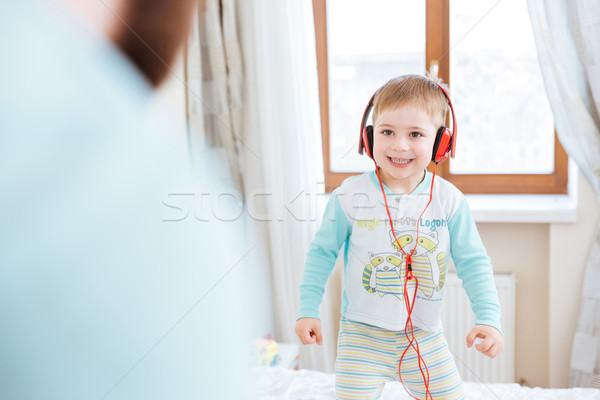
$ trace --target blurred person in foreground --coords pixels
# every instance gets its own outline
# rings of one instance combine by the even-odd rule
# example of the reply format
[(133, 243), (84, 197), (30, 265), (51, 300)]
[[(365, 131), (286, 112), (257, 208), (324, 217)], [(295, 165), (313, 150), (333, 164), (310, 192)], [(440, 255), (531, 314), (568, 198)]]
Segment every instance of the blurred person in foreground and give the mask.
[[(189, 161), (166, 125), (161, 128), (146, 115), (154, 91), (166, 77), (187, 34), (197, 1), (117, 0), (58, 1), (26, 0), (0, 3), (0, 47), (3, 53), (0, 71), (0, 315), (0, 399), (161, 399), (238, 398), (228, 374), (236, 372), (235, 345), (240, 343), (241, 311), (225, 292), (233, 290), (232, 276), (226, 276), (244, 253), (241, 245), (232, 252), (230, 242), (240, 242), (226, 225), (217, 221), (201, 222), (193, 218), (193, 210), (167, 208), (164, 202), (170, 194), (193, 190)], [(214, 183), (202, 178), (203, 191)], [(231, 318), (219, 318), (224, 306)]]

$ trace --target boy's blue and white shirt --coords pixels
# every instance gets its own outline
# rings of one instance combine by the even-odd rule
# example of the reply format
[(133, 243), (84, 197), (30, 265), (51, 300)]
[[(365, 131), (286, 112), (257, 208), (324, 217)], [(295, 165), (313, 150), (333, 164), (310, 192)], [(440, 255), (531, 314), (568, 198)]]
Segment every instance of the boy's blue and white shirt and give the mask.
[[(319, 318), (319, 308), (328, 278), (333, 269), (340, 250), (344, 245), (344, 284), (341, 315), (348, 319), (392, 330), (404, 330), (407, 312), (403, 296), (406, 268), (405, 256), (395, 243), (376, 173), (372, 171), (346, 180), (332, 194), (326, 207), (321, 226), (316, 234), (308, 252), (300, 295), (301, 305), (298, 316)], [(427, 172), (425, 178), (410, 195), (397, 195), (384, 186), (397, 239), (407, 254), (417, 245), (412, 264), (414, 274), (419, 281), (412, 317), (414, 325), (432, 332), (441, 331), (441, 314), (445, 277), (451, 257), (470, 300), (476, 318), (475, 323), (492, 326), (500, 331), (500, 307), (493, 277), (492, 265), (480, 238), (464, 195), (454, 185), (439, 177), (435, 178), (432, 201), (420, 220), (418, 218), (429, 200), (432, 174)], [(414, 280), (407, 286), (412, 300)]]

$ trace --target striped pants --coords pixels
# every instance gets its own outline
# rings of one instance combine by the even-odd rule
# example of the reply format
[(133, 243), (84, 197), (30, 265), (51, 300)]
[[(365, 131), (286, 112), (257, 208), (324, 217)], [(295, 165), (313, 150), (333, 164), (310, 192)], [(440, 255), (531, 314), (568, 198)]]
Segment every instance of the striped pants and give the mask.
[[(336, 366), (336, 399), (379, 399), (386, 381), (400, 381), (398, 371), (399, 362), (408, 342), (404, 331), (391, 331), (365, 324), (351, 321), (342, 318), (338, 340)], [(429, 391), (434, 400), (455, 400), (464, 399), (461, 379), (447, 344), (441, 332), (431, 333), (415, 327), (414, 334), (422, 357), (429, 371)], [(416, 352), (411, 348), (404, 357), (400, 371), (405, 386), (413, 397), (425, 400), (425, 385), (420, 371)]]

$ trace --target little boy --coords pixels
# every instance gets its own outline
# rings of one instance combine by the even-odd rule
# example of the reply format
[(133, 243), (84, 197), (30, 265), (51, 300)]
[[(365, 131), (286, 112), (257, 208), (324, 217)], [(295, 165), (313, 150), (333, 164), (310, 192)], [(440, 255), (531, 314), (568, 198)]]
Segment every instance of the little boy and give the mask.
[[(300, 287), (301, 305), (295, 330), (303, 344), (323, 343), (318, 310), (328, 278), (333, 268), (340, 249), (344, 246), (344, 285), (336, 364), (336, 399), (379, 398), (387, 381), (400, 380), (412, 397), (420, 399), (464, 399), (461, 380), (441, 330), (441, 303), (447, 267), (451, 256), (469, 298), (476, 318), (475, 325), (466, 338), (470, 348), (477, 337), (483, 339), (475, 348), (492, 359), (503, 350), (503, 340), (500, 331), (500, 308), (491, 265), (464, 197), (455, 186), (425, 170), (431, 161), (439, 162), (446, 158), (455, 138), (444, 125), (447, 107), (452, 106), (445, 90), (433, 80), (419, 75), (404, 75), (391, 80), (376, 92), (363, 117), (360, 141), (375, 164), (374, 171), (347, 179), (330, 195), (321, 226), (308, 251), (303, 281)], [(367, 116), (372, 106), (373, 126), (365, 127)], [(439, 150), (440, 137), (445, 147)]]

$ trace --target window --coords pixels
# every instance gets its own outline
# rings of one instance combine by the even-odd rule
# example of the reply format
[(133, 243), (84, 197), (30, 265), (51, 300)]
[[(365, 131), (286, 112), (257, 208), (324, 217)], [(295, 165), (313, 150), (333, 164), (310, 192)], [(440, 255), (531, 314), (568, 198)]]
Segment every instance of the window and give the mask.
[(458, 122), (457, 158), (438, 165), (438, 173), (452, 182), (465, 193), (565, 193), (567, 186), (567, 156), (556, 138), (551, 111), (544, 89), (525, 2), (517, 0), (377, 0), (313, 0), (319, 81), (326, 190), (334, 190), (346, 177), (371, 169), (373, 164), (369, 157), (357, 155), (360, 122), (366, 103), (375, 90), (391, 77), (407, 73), (421, 73), (434, 67), (449, 87)]

